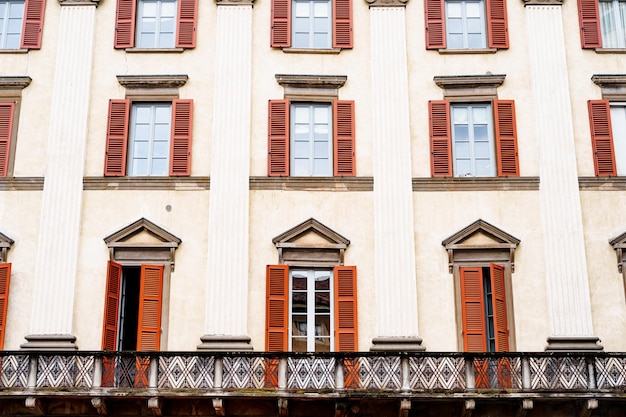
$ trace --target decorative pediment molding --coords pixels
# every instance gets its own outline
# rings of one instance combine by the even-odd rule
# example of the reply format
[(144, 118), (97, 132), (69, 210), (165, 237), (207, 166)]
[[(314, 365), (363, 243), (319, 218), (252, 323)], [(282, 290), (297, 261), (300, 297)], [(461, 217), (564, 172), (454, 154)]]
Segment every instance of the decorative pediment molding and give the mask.
[(338, 89), (342, 87), (347, 80), (347, 76), (343, 75), (299, 75), (278, 74), (274, 75), (279, 85), (283, 86), (284, 90), (284, 96), (286, 99), (299, 100), (311, 100), (315, 101), (324, 100), (330, 100), (338, 98)]
[(485, 74), (483, 75), (464, 75), (442, 76), (435, 76), (433, 79), (437, 86), (443, 89), (444, 93), (444, 98), (450, 100), (461, 99), (465, 100), (470, 99), (493, 99), (497, 98), (497, 88), (505, 81), (505, 74)]
[(591, 79), (593, 82), (601, 88), (602, 96), (604, 99), (611, 100), (626, 100), (626, 74), (594, 74)]
[(32, 82), (32, 78), (28, 76), (0, 76), (0, 89), (7, 90), (21, 90), (27, 87)]
[(369, 7), (405, 7), (408, 0), (366, 0), (367, 4), (368, 2)]
[(7, 252), (13, 244), (14, 242), (12, 239), (0, 232), (0, 262), (6, 262), (7, 260)]
[(323, 238), (328, 241), (328, 246), (339, 248), (345, 248), (350, 244), (349, 240), (326, 226), (312, 217), (276, 237), (271, 241), (278, 247), (291, 246), (296, 243), (299, 238), (310, 232), (314, 232)]
[(185, 85), (188, 80), (188, 75), (118, 75), (117, 77), (119, 84), (126, 88), (138, 89), (171, 88), (179, 88)]
[(612, 246), (615, 251), (616, 249), (618, 269), (621, 274), (623, 272), (624, 256), (626, 253), (625, 248), (626, 250), (626, 232), (609, 241)]

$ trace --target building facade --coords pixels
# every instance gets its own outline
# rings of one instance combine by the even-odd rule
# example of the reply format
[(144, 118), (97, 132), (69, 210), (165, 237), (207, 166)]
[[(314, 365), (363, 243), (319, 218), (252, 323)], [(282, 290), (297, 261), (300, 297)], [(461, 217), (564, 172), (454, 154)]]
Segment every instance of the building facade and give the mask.
[(623, 269), (626, 228), (619, 208), (626, 198), (626, 33), (622, 0), (214, 0), (0, 0), (0, 350), (0, 415), (205, 415), (370, 417), (376, 415), (619, 416), (626, 406), (626, 281)]

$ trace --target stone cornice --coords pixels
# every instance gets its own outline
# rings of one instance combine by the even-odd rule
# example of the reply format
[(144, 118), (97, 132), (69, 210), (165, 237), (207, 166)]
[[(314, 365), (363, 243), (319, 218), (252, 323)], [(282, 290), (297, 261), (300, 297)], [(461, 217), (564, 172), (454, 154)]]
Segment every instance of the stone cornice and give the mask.
[(284, 87), (286, 86), (296, 88), (333, 88), (337, 89), (343, 86), (347, 80), (347, 76), (343, 75), (298, 75), (276, 74), (275, 77), (279, 85)]
[(179, 88), (185, 85), (188, 80), (188, 75), (118, 75), (117, 77), (118, 81), (123, 87), (133, 89), (144, 89), (167, 88)]
[(369, 7), (405, 7), (408, 0), (364, 0), (368, 3)]
[(539, 6), (543, 6), (556, 5), (560, 6), (563, 4), (563, 0), (521, 0), (524, 4), (524, 6), (530, 5)]
[(254, 2), (254, 0), (215, 0), (215, 1), (218, 6), (222, 5), (229, 6), (252, 6)]
[(101, 0), (58, 0), (60, 5), (63, 6), (89, 6), (93, 5), (97, 7), (99, 4)]
[(592, 81), (601, 88), (603, 98), (610, 100), (626, 100), (626, 74), (594, 74), (591, 78)]
[(435, 82), (440, 88), (447, 89), (469, 88), (490, 87), (495, 88), (500, 86), (505, 81), (505, 74), (500, 74), (494, 75), (488, 74), (486, 75), (474, 75), (452, 76), (436, 76), (433, 78)]
[(32, 81), (31, 77), (27, 76), (0, 76), (0, 89), (5, 90), (21, 90), (28, 86)]

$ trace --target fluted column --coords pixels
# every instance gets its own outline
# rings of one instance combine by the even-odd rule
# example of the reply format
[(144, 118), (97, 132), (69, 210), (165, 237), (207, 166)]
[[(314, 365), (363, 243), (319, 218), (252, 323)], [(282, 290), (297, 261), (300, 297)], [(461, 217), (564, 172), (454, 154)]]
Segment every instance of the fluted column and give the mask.
[(602, 349), (593, 333), (592, 319), (577, 169), (567, 63), (566, 58), (561, 5), (559, 1), (535, 3), (529, 0), (526, 4), (527, 38), (535, 113), (536, 136), (540, 152), (540, 191), (546, 285), (549, 304), (551, 334), (548, 338), (547, 350), (573, 350)]
[(249, 214), (249, 163), (250, 155), (252, 6), (250, 0), (240, 2), (218, 1), (217, 9), (214, 104), (212, 138), (211, 183), (209, 210), (208, 245), (206, 279), (206, 302), (205, 335), (201, 337), (202, 344), (197, 348), (204, 350), (251, 350), (250, 339), (247, 335)]
[(96, 6), (98, 1), (60, 1), (61, 8), (57, 44), (47, 44), (43, 48), (56, 48), (57, 53), (50, 111), (46, 168), (42, 201), (39, 236), (35, 264), (35, 277), (32, 318), (29, 335), (25, 337), (28, 342), (21, 346), (27, 349), (60, 349), (76, 348), (73, 327), (74, 299), (80, 229), (85, 149), (90, 98)]
[(424, 350), (418, 335), (418, 323), (412, 187), (411, 152), (407, 63), (405, 2), (384, 2), (375, 1), (370, 3), (371, 54), (372, 124), (374, 184), (374, 214), (376, 313), (376, 336), (372, 341), (371, 350)]

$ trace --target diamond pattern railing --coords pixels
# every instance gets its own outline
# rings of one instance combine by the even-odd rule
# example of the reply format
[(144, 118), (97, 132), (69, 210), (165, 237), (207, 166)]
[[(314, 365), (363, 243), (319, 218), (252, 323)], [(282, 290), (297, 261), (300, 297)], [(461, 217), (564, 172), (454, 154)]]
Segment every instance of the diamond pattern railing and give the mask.
[(110, 388), (128, 390), (143, 389), (229, 391), (233, 392), (249, 390), (271, 393), (277, 391), (310, 392), (354, 391), (377, 392), (480, 392), (484, 390), (497, 390), (501, 392), (615, 392), (621, 395), (626, 391), (626, 353), (478, 353), (398, 352), (378, 353), (370, 352), (309, 354), (303, 353), (231, 352), (227, 353), (205, 352), (21, 352), (0, 351), (0, 390), (31, 390), (57, 388), (76, 392)]

